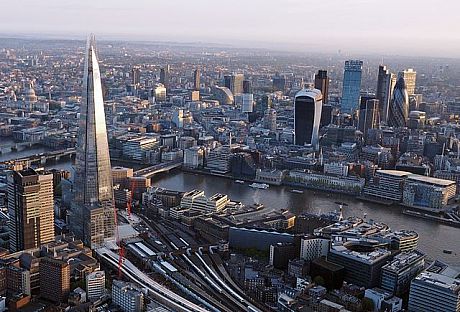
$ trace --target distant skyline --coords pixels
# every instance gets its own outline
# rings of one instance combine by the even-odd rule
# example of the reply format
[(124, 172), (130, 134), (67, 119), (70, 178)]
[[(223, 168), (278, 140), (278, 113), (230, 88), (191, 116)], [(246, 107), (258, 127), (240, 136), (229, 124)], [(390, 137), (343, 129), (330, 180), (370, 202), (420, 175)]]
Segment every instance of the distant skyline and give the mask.
[(345, 54), (353, 55), (353, 53), (368, 54), (449, 57), (460, 58), (460, 20), (458, 14), (460, 7), (458, 0), (326, 0), (322, 1), (302, 0), (235, 0), (231, 1), (199, 0), (192, 1), (182, 0), (155, 1), (149, 0), (78, 0), (18, 0), (0, 20), (0, 32), (4, 35), (52, 35), (60, 38), (83, 39), (90, 33), (94, 33), (101, 39), (188, 42), (210, 42), (242, 47), (264, 48), (300, 52), (336, 52), (340, 50)]

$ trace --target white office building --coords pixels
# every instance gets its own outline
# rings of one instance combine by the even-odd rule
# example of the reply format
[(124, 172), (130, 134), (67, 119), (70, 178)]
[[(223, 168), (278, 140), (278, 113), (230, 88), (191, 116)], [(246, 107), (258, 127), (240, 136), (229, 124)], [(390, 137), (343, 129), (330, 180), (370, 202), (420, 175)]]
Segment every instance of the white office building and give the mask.
[(101, 298), (105, 293), (105, 272), (103, 271), (96, 271), (91, 273), (86, 276), (86, 288), (87, 296), (88, 300), (95, 301)]
[(127, 312), (138, 312), (144, 310), (144, 294), (141, 289), (134, 284), (125, 282), (118, 280), (114, 280), (112, 286), (112, 302), (118, 306), (119, 306), (122, 311)]
[(318, 237), (307, 236), (301, 239), (301, 245), (300, 258), (310, 261), (321, 257), (322, 256), (327, 256), (329, 249), (330, 243), (330, 239)]
[(458, 276), (458, 272), (451, 274), (447, 273), (454, 270), (448, 269), (446, 273), (436, 273), (427, 271), (423, 272), (414, 279), (411, 284), (409, 298), (409, 311), (414, 312), (460, 312), (460, 279), (455, 277)]

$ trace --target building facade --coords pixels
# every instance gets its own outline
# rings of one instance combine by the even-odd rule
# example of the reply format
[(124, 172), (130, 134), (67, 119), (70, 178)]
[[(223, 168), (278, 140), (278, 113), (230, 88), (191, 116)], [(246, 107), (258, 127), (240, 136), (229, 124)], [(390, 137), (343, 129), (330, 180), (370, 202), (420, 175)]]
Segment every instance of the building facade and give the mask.
[(456, 312), (460, 311), (460, 280), (446, 275), (430, 272), (421, 272), (412, 282), (410, 287), (409, 302), (408, 309), (412, 312), (436, 312), (440, 311), (447, 312)]
[(86, 276), (86, 291), (88, 300), (97, 300), (101, 298), (105, 293), (105, 272), (103, 271), (96, 271), (91, 273)]
[(409, 98), (405, 82), (405, 81), (402, 77), (397, 80), (393, 93), (393, 96), (389, 110), (388, 115), (388, 119), (387, 121), (389, 126), (397, 128), (406, 126), (409, 115)]
[(357, 60), (350, 60), (345, 62), (343, 84), (342, 94), (341, 111), (344, 113), (351, 113), (356, 110), (359, 104), (359, 100), (361, 88), (362, 69), (363, 65), (363, 61)]
[(322, 102), (322, 96), (321, 91), (314, 89), (303, 89), (296, 94), (294, 101), (294, 126), (295, 144), (303, 146), (306, 145), (310, 145), (314, 148), (317, 148), (319, 143), (319, 127), (321, 118)]
[(318, 70), (317, 74), (315, 74), (315, 80), (314, 84), (315, 88), (316, 89), (320, 90), (323, 96), (323, 104), (327, 104), (328, 103), (329, 85), (329, 78), (326, 70)]
[(82, 102), (80, 108), (80, 117), (76, 159), (75, 193), (70, 224), (75, 235), (83, 240), (85, 244), (94, 248), (100, 246), (105, 240), (114, 236), (115, 222), (114, 217), (112, 176), (107, 135), (100, 74), (95, 48), (95, 40), (92, 36), (87, 43), (84, 73)]
[(54, 241), (54, 208), (53, 185), (53, 173), (38, 172), (33, 169), (29, 168), (21, 171), (15, 171), (8, 178), (8, 209), (9, 221), (8, 221), (10, 240), (10, 250), (14, 252), (27, 249), (39, 247), (40, 245)]
[(112, 284), (112, 299), (113, 303), (120, 307), (124, 312), (140, 312), (145, 310), (144, 303), (144, 295), (140, 288), (131, 283), (127, 283), (119, 280), (114, 280)]
[(58, 303), (64, 303), (67, 299), (70, 292), (70, 266), (67, 262), (55, 259), (49, 258), (43, 258), (40, 262), (40, 296), (45, 299)]

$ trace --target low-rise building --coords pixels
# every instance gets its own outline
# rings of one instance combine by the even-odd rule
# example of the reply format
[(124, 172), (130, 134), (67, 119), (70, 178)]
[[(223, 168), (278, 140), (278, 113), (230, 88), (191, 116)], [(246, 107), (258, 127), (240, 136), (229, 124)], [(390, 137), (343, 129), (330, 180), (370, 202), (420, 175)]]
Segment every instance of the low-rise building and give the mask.
[(316, 236), (306, 236), (301, 239), (300, 256), (300, 258), (310, 261), (327, 255), (329, 251), (330, 239)]
[(87, 296), (88, 300), (97, 300), (101, 298), (105, 293), (105, 272), (103, 271), (96, 271), (91, 273), (86, 276), (86, 288)]
[(409, 296), (409, 303), (408, 307), (410, 312), (436, 312), (440, 311), (447, 312), (458, 312), (460, 309), (460, 279), (456, 278), (458, 275), (458, 271), (453, 274), (447, 274), (444, 272), (437, 273), (426, 271), (421, 273), (412, 281)]
[(132, 283), (129, 283), (118, 280), (114, 280), (112, 284), (112, 299), (113, 303), (120, 307), (122, 311), (127, 312), (137, 312), (144, 311), (144, 294), (141, 289)]
[(419, 251), (416, 250), (411, 252), (406, 252), (396, 255), (392, 261), (382, 267), (381, 280), (381, 288), (396, 295), (400, 295), (408, 292), (412, 280), (423, 270), (425, 262), (425, 255)]

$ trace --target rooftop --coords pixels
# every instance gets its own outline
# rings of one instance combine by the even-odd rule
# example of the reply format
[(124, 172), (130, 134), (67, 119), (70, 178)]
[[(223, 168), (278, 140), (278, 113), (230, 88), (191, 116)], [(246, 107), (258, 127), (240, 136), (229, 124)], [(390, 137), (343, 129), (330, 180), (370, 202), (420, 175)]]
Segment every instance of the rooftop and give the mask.
[(446, 290), (449, 290), (457, 294), (460, 294), (460, 279), (453, 278), (445, 275), (424, 271), (416, 277), (414, 281), (421, 282), (428, 284), (434, 287)]

